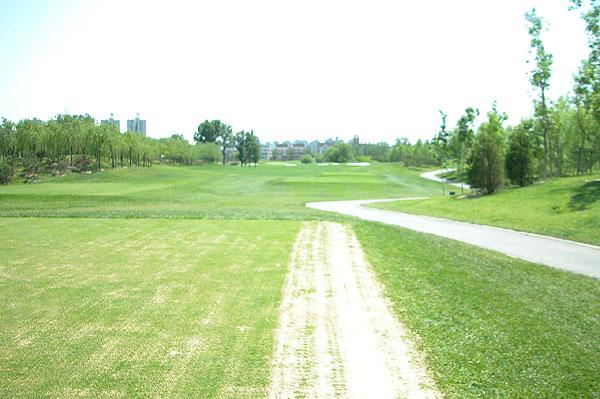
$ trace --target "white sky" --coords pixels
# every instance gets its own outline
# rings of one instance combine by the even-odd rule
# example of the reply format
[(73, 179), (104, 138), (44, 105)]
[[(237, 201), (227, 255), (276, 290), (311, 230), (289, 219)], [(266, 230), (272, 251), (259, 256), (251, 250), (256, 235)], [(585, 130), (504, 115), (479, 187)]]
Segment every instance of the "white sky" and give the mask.
[(363, 142), (389, 141), (401, 137), (430, 139), (440, 125), (439, 109), (447, 111), (451, 128), (466, 106), (479, 107), (484, 115), (496, 99), (500, 110), (508, 113), (513, 124), (531, 113), (533, 94), (527, 76), (529, 39), (523, 14), (534, 5), (551, 26), (543, 39), (555, 58), (551, 97), (570, 92), (572, 75), (587, 52), (584, 27), (577, 12), (568, 11), (568, 0), (534, 0), (344, 1), (227, 0), (211, 1), (120, 1), (114, 0), (0, 1), (0, 115), (15, 120), (36, 116), (45, 120), (61, 112), (88, 113), (101, 120), (113, 113), (125, 129), (125, 120), (139, 112), (147, 121), (148, 134), (156, 138), (182, 132), (190, 141), (198, 124), (205, 119), (219, 119), (232, 125), (235, 130), (254, 129), (261, 140), (348, 138), (357, 133)]

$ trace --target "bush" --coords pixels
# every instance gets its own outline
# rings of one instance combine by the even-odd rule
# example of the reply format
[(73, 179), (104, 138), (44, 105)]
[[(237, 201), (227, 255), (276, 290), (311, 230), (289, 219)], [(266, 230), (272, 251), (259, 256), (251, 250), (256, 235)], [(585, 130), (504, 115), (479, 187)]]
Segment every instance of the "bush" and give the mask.
[(66, 174), (69, 168), (68, 162), (65, 160), (60, 160), (60, 161), (48, 164), (45, 169), (47, 173), (56, 176), (62, 176)]
[(1, 163), (0, 164), (0, 184), (7, 184), (11, 182), (13, 178), (15, 173), (15, 169), (13, 163), (10, 161), (5, 161)]
[(304, 164), (309, 164), (313, 163), (313, 158), (311, 155), (305, 154), (300, 157), (300, 162)]
[(23, 159), (23, 167), (25, 171), (24, 175), (30, 174), (31, 175), (37, 175), (40, 166), (40, 162), (39, 158), (35, 155), (29, 155)]
[(372, 160), (372, 156), (362, 155), (361, 156), (357, 156), (356, 159), (357, 162), (370, 162)]
[(75, 160), (74, 165), (75, 170), (82, 172), (91, 171), (92, 166), (93, 162), (90, 158), (84, 156)]

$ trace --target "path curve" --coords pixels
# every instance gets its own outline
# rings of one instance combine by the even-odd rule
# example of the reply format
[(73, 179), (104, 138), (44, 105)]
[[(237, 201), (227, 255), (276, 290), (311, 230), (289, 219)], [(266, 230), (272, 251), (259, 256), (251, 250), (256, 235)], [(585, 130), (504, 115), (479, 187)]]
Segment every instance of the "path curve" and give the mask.
[(505, 254), (509, 256), (593, 277), (600, 278), (600, 247), (536, 234), (517, 231), (501, 228), (426, 216), (369, 208), (361, 206), (372, 203), (414, 199), (416, 198), (399, 198), (397, 199), (371, 200), (337, 201), (306, 203), (307, 207), (320, 210), (334, 212), (357, 217), (366, 220), (385, 223), (460, 241)]
[[(461, 188), (461, 183), (453, 182), (446, 179), (438, 176), (443, 173), (448, 172), (455, 170), (451, 168), (449, 169), (443, 169), (431, 171), (420, 174), (421, 177), (430, 180), (442, 183), (446, 183), (456, 187)], [(462, 189), (470, 189), (470, 185), (466, 183), (462, 183)]]

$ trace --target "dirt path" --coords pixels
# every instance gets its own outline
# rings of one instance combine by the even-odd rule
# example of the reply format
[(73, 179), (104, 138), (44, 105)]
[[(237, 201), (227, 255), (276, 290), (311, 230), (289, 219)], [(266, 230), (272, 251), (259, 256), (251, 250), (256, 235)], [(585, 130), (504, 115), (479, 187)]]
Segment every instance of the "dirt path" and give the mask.
[(344, 225), (326, 222), (306, 222), (296, 240), (282, 304), (270, 393), (270, 398), (433, 398), (441, 397), (426, 374), (417, 354), (407, 340), (405, 329), (394, 316), (353, 232)]

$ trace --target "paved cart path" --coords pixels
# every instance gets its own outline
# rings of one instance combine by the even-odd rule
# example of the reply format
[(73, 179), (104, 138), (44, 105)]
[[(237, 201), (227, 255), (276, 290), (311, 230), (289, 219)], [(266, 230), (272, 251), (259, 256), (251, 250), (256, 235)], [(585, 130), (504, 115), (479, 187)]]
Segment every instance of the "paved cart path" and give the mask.
[(439, 218), (369, 208), (361, 206), (370, 203), (403, 200), (407, 199), (398, 199), (339, 201), (307, 203), (306, 207), (327, 211), (335, 212), (360, 218), (366, 220), (380, 222), (403, 227), (460, 241), (502, 253), (517, 258), (593, 277), (600, 278), (600, 247), (556, 238), (506, 229)]
[(456, 169), (449, 168), (451, 169), (443, 169), (426, 172), (419, 175), (423, 178), (434, 181), (442, 183), (446, 183), (453, 186), (457, 187), (461, 187), (466, 190), (470, 189), (470, 185), (466, 183), (454, 182), (448, 180), (438, 176), (442, 174), (452, 171)]
[(269, 394), (270, 398), (379, 398), (436, 398), (441, 397), (423, 368), (422, 361), (407, 338), (405, 328), (394, 316), (351, 228), (337, 223), (323, 222), (305, 222), (295, 242), (289, 267), (276, 337), (276, 347)]

